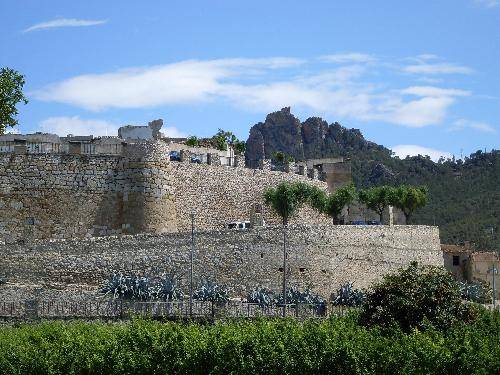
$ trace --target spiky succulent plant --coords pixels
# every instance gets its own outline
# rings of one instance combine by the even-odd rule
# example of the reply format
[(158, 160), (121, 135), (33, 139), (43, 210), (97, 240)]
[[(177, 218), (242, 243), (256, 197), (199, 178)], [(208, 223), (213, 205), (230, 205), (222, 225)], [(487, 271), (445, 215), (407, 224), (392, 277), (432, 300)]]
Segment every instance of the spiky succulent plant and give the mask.
[(333, 300), (333, 304), (337, 306), (342, 306), (353, 307), (360, 306), (363, 302), (365, 298), (365, 294), (360, 290), (353, 287), (353, 283), (347, 282), (340, 287), (337, 291)]
[(176, 301), (182, 299), (182, 295), (181, 291), (179, 287), (178, 278), (173, 274), (163, 274), (159, 279), (157, 283), (151, 288), (150, 293), (151, 296), (157, 299), (165, 301)]
[[(318, 309), (323, 310), (325, 306), (325, 300), (318, 295), (314, 293), (309, 289), (307, 287), (302, 293), (297, 287), (292, 287), (287, 289), (286, 294), (286, 300), (287, 304), (305, 304), (313, 306)], [(283, 296), (281, 293), (277, 298), (277, 303), (282, 304), (283, 302)]]
[(151, 299), (150, 286), (150, 281), (148, 277), (136, 275), (126, 275), (119, 272), (114, 272), (101, 289), (101, 293), (108, 294), (112, 294), (114, 298), (141, 300), (141, 301)]
[(491, 303), (492, 299), (492, 292), (490, 288), (485, 284), (460, 282), (459, 285), (462, 298), (466, 300), (478, 303)]
[(204, 280), (201, 284), (200, 288), (193, 293), (193, 299), (200, 301), (208, 301), (212, 302), (216, 304), (224, 304), (229, 300), (229, 296), (227, 288), (223, 285), (218, 284), (212, 281)]
[(248, 295), (247, 300), (249, 303), (253, 303), (257, 304), (261, 307), (266, 307), (271, 306), (274, 302), (275, 304), (275, 296), (273, 292), (268, 289), (259, 287), (257, 288), (256, 288)]

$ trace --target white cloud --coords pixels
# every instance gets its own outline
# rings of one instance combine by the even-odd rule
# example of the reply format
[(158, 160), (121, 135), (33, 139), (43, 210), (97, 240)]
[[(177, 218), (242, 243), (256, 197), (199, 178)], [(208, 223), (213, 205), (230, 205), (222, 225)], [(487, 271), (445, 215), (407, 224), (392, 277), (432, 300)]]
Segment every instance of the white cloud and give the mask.
[(464, 119), (460, 119), (456, 121), (455, 121), (452, 126), (447, 130), (452, 131), (456, 131), (463, 130), (467, 128), (477, 130), (481, 132), (492, 133), (496, 133), (496, 129), (491, 125), (486, 123), (474, 121), (472, 121)]
[(452, 154), (448, 152), (420, 146), (416, 145), (398, 145), (391, 148), (395, 155), (403, 159), (407, 156), (428, 155), (432, 160), (437, 161), (442, 156), (446, 158), (452, 158)]
[[(285, 106), (306, 108), (322, 115), (331, 115), (346, 119), (353, 119), (365, 121), (377, 120), (410, 127), (421, 127), (442, 122), (457, 98), (469, 95), (469, 91), (433, 86), (412, 86), (404, 88), (392, 88), (387, 85), (373, 84), (365, 77), (379, 72), (367, 69), (372, 65), (360, 64), (349, 64), (334, 68), (324, 69), (311, 75), (306, 68), (301, 75), (296, 74), (297, 67), (308, 62), (291, 58), (252, 59), (189, 60), (157, 66), (120, 70), (104, 74), (91, 74), (78, 76), (52, 84), (31, 94), (37, 99), (65, 103), (96, 111), (114, 108), (145, 108), (165, 105), (188, 104), (203, 102), (221, 101), (256, 112), (272, 111)], [(387, 74), (395, 74), (392, 69)]]
[(417, 55), (416, 58), (422, 60), (434, 60), (439, 59), (439, 56), (438, 56), (434, 54), (419, 54), (421, 55)]
[(492, 8), (496, 7), (500, 5), (500, 0), (475, 0), (475, 3), (486, 7), (488, 8)]
[(162, 128), (161, 132), (165, 135), (165, 136), (175, 138), (186, 138), (188, 135), (175, 127), (171, 126), (165, 128)]
[[(64, 116), (58, 117), (50, 117), (40, 122), (39, 126), (40, 130), (44, 132), (56, 134), (60, 136), (65, 136), (69, 134), (78, 135), (111, 136), (117, 136), (120, 125), (105, 120), (95, 119), (82, 119), (78, 116), (68, 117)], [(174, 127), (163, 127), (162, 132), (167, 136), (177, 138), (186, 137), (186, 134)]]
[(454, 98), (446, 96), (440, 97), (423, 97), (416, 100), (405, 102), (397, 98), (382, 104), (379, 109), (379, 113), (374, 114), (371, 118), (381, 120), (397, 124), (403, 124), (409, 127), (421, 127), (442, 122), (446, 116), (448, 108), (455, 102)]
[(93, 110), (99, 110), (107, 108), (138, 108), (151, 107), (166, 104), (177, 104), (208, 101), (220, 93), (223, 81), (233, 77), (240, 77), (244, 75), (254, 75), (259, 73), (261, 69), (276, 69), (294, 66), (301, 64), (301, 60), (284, 58), (271, 58), (269, 59), (228, 59), (203, 61), (191, 60), (146, 68), (138, 68), (122, 70), (112, 73), (96, 75), (81, 75), (55, 84), (33, 94), (37, 99), (67, 103)]
[(88, 20), (69, 18), (71, 19), (65, 18), (60, 18), (49, 21), (38, 23), (27, 28), (22, 32), (31, 32), (31, 31), (47, 29), (65, 27), (81, 27), (98, 25), (103, 24), (107, 22), (107, 20)]
[(445, 63), (420, 63), (404, 66), (402, 69), (404, 72), (414, 74), (427, 74), (431, 75), (448, 74), (469, 74), (474, 73), (472, 69), (465, 66), (455, 64)]
[(110, 135), (117, 135), (119, 125), (104, 120), (94, 119), (82, 119), (78, 116), (69, 117), (63, 116), (58, 117), (50, 117), (40, 122), (39, 127), (43, 132), (52, 133), (61, 136), (65, 136), (69, 134), (78, 135), (93, 135), (97, 136)]
[(14, 128), (10, 127), (5, 130), (4, 134), (21, 134), (19, 129), (18, 128)]
[(372, 62), (376, 61), (376, 58), (368, 54), (358, 53), (346, 53), (342, 54), (336, 54), (321, 56), (320, 60), (327, 62), (338, 63), (365, 63)]

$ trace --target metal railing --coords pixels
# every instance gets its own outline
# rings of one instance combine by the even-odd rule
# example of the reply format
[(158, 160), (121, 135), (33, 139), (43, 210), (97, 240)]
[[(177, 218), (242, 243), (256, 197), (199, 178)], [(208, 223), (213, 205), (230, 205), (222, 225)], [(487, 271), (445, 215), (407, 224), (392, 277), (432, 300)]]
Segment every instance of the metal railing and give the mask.
[[(231, 301), (224, 304), (217, 304), (210, 302), (193, 301), (192, 311), (190, 314), (190, 304), (186, 301), (167, 302), (149, 301), (131, 301), (115, 299), (111, 300), (73, 301), (42, 300), (8, 301), (0, 302), (0, 319), (6, 320), (13, 319), (21, 320), (44, 319), (127, 319), (136, 315), (144, 315), (154, 318), (183, 319), (194, 318), (202, 318), (213, 319), (229, 317), (240, 318), (271, 317), (279, 317), (283, 315), (283, 305), (260, 306), (253, 303)], [(333, 314), (343, 316), (351, 309), (346, 307), (308, 304), (287, 304), (286, 309), (286, 316), (302, 319), (311, 318), (323, 318)]]

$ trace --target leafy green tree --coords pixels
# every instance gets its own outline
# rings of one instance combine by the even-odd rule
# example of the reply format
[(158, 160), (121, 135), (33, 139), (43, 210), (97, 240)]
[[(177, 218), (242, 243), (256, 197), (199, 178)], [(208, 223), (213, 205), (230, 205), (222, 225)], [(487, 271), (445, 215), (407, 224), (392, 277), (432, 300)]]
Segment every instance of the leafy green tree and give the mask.
[(273, 160), (278, 164), (282, 165), (283, 164), (286, 162), (292, 162), (296, 159), (293, 158), (293, 156), (287, 154), (282, 151), (277, 151), (272, 154), (272, 156)]
[(226, 151), (230, 145), (235, 151), (235, 153), (239, 154), (244, 153), (246, 148), (246, 144), (244, 141), (240, 141), (232, 132), (223, 130), (224, 129), (219, 129), (217, 133), (212, 137), (212, 141), (214, 145), (214, 147), (221, 151)]
[(309, 199), (311, 192), (311, 186), (301, 182), (294, 183), (284, 182), (279, 184), (276, 188), (271, 188), (265, 191), (264, 196), (265, 203), (269, 206), (282, 218), (282, 222), (284, 226), (288, 225), (289, 220)]
[(444, 330), (458, 323), (472, 321), (478, 313), (473, 306), (462, 303), (460, 287), (453, 277), (444, 267), (428, 266), (419, 266), (415, 261), (410, 266), (395, 273), (389, 274), (368, 293), (360, 315), (360, 321), (366, 325), (374, 325), (389, 326), (395, 323), (401, 327), (405, 332), (414, 328), (425, 329), (431, 326)]
[(14, 127), (19, 124), (16, 116), (18, 115), (18, 111), (16, 105), (21, 102), (27, 105), (28, 101), (22, 91), (25, 81), (24, 76), (12, 69), (8, 68), (2, 68), (0, 71), (0, 134), (4, 134), (6, 127)]
[(321, 212), (326, 214), (332, 218), (334, 224), (339, 224), (339, 216), (340, 216), (344, 207), (350, 204), (355, 200), (357, 195), (355, 186), (351, 183), (340, 188), (329, 194), (325, 193), (323, 190), (316, 188), (312, 188), (310, 195), (310, 202), (313, 208), (314, 208)]
[(234, 143), (234, 149), (236, 154), (244, 154), (246, 150), (246, 142), (238, 140)]
[(366, 205), (370, 209), (376, 212), (379, 216), (381, 223), (383, 220), (383, 213), (386, 207), (393, 204), (394, 200), (395, 192), (395, 188), (389, 186), (383, 185), (385, 186), (379, 186), (366, 189), (359, 192), (359, 198), (360, 202)]
[(192, 136), (188, 137), (185, 143), (188, 146), (193, 147), (197, 147), (199, 145), (199, 141), (197, 137), (195, 136)]
[(414, 211), (420, 208), (425, 206), (427, 202), (427, 197), (428, 191), (427, 187), (423, 186), (415, 186), (401, 185), (394, 190), (394, 198), (392, 204), (402, 210), (404, 214), (406, 219), (407, 225)]

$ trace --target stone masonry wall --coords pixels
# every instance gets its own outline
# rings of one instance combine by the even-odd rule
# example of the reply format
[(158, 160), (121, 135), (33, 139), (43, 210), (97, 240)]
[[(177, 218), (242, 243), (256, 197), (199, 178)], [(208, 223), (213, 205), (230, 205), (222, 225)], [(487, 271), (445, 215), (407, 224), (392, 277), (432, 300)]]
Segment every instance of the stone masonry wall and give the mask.
[[(0, 289), (0, 299), (7, 300), (32, 297), (36, 294), (53, 298), (74, 298), (83, 293), (88, 297), (97, 295), (98, 285), (115, 270), (133, 273), (158, 274), (165, 272), (174, 272), (181, 277), (181, 284), (185, 292), (188, 286), (189, 253), (191, 241), (189, 232), (156, 235), (150, 234), (128, 236), (114, 236), (77, 240), (39, 240), (29, 244), (0, 245), (3, 260), (0, 264), (0, 274), (8, 281)], [(415, 260), (423, 264), (438, 265), (443, 264), (438, 228), (425, 226), (338, 226), (330, 225), (302, 225), (290, 227), (288, 233), (288, 268), (290, 284), (302, 288), (308, 287), (327, 298), (342, 282), (353, 281), (356, 287), (368, 287), (383, 275)], [(241, 231), (231, 230), (196, 232), (196, 248), (194, 258), (194, 272), (196, 285), (202, 278), (213, 280), (228, 286), (232, 296), (244, 296), (256, 286), (262, 286), (279, 291), (281, 286), (283, 237), (281, 227), (269, 227)]]
[[(255, 203), (261, 203), (266, 224), (281, 224), (280, 218), (268, 207), (263, 203), (263, 193), (267, 188), (275, 186), (283, 181), (303, 181), (317, 186), (326, 190), (326, 183), (295, 174), (238, 167), (231, 167), (185, 163), (171, 163), (171, 171), (173, 187), (175, 191), (175, 203), (177, 214), (177, 226), (180, 231), (189, 231), (191, 226), (190, 213), (195, 213), (195, 224), (198, 229), (222, 229), (228, 222), (250, 220), (251, 206)], [(331, 220), (306, 206), (304, 206), (290, 222), (312, 224), (329, 223)]]
[[(132, 234), (148, 232), (157, 233), (190, 230), (190, 212), (195, 213), (197, 227), (204, 229), (221, 229), (229, 222), (237, 220), (250, 220), (250, 207), (254, 202), (263, 204), (262, 194), (265, 189), (285, 180), (292, 181), (307, 181), (326, 189), (325, 183), (290, 173), (255, 170), (240, 167), (174, 162), (170, 162), (167, 143), (153, 141), (123, 146), (123, 155), (105, 156), (101, 155), (28, 154), (24, 155), (0, 154), (0, 242), (26, 241), (36, 238), (66, 238), (114, 235), (124, 233)], [(297, 216), (297, 222), (311, 223), (328, 222), (327, 218), (305, 208)], [(279, 220), (264, 206), (264, 215), (267, 222), (275, 223)]]
[(171, 178), (169, 171), (168, 148), (157, 142), (149, 142), (137, 147), (132, 146), (127, 147), (125, 156), (44, 154), (15, 155), (11, 154), (0, 154), (0, 242), (26, 241), (35, 238), (65, 238), (110, 235), (122, 233), (161, 232), (177, 230), (171, 218), (175, 216)]

